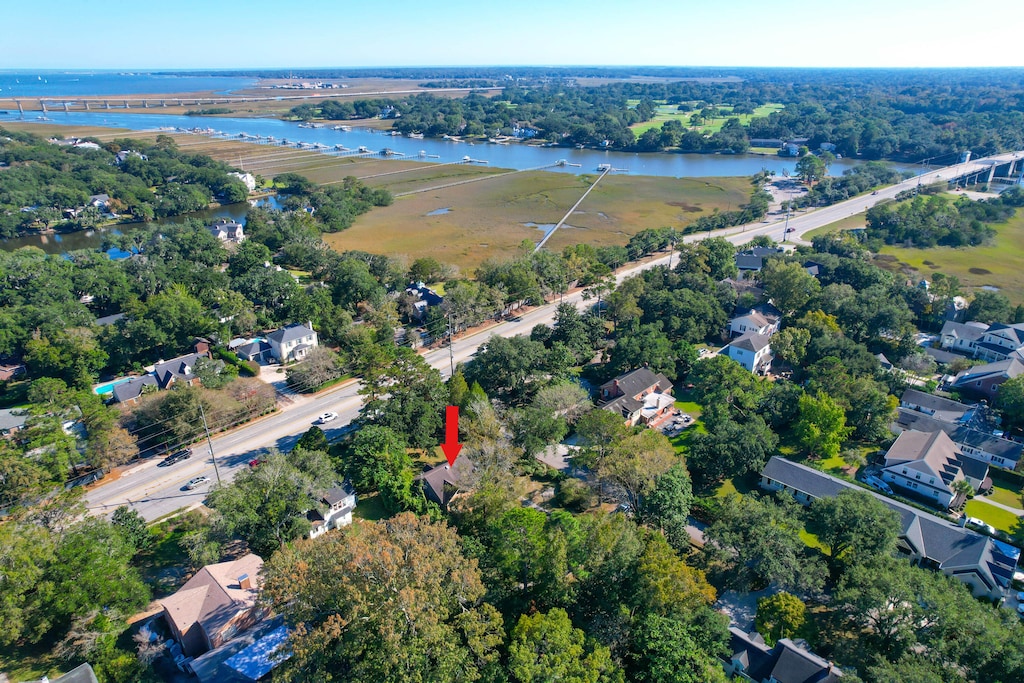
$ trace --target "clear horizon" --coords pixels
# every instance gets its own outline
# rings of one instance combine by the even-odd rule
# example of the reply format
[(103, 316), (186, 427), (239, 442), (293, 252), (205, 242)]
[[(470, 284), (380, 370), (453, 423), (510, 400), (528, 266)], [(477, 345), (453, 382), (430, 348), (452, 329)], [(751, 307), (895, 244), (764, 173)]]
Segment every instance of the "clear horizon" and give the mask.
[(291, 10), (268, 0), (226, 1), (182, 0), (172, 5), (114, 0), (97, 0), (84, 13), (80, 0), (42, 0), (4, 8), (7, 27), (40, 27), (40, 31), (18, 30), (4, 36), (4, 70), (186, 70), (457, 67), (462, 66), (670, 66), (704, 68), (778, 67), (785, 68), (963, 68), (1024, 66), (1024, 60), (1014, 48), (1024, 24), (1024, 8), (1015, 2), (999, 8), (998, 14), (967, 11), (954, 0), (811, 3), (805, 0), (733, 0), (726, 11), (719, 5), (681, 0), (653, 0), (634, 7), (610, 0), (563, 0), (556, 5), (529, 0), (513, 5), (483, 5), (465, 0), (449, 0), (441, 8), (407, 0), (392, 0), (385, 9), (320, 0), (310, 0)]

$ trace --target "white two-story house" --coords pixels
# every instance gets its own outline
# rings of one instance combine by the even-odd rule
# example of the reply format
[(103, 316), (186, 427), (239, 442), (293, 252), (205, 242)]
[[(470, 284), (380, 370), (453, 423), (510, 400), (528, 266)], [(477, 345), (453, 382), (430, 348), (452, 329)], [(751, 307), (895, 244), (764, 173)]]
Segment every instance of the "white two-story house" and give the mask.
[(739, 363), (750, 372), (757, 374), (765, 374), (770, 367), (773, 359), (770, 346), (770, 335), (753, 332), (749, 332), (734, 340), (720, 352), (728, 356)]
[(274, 331), (266, 337), (271, 347), (271, 354), (281, 363), (302, 359), (312, 349), (318, 346), (318, 337), (311, 323), (306, 324), (296, 323)]

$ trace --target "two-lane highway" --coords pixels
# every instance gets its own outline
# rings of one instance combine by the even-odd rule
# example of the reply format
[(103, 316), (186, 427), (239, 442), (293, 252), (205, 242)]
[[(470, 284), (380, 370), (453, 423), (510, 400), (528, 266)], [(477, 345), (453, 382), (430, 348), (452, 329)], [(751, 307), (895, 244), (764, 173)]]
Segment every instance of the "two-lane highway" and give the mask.
[[(314, 423), (317, 416), (327, 411), (338, 412), (339, 418), (323, 426), (328, 438), (338, 437), (358, 414), (362, 403), (358, 382), (352, 382), (312, 398), (303, 398), (284, 406), (276, 413), (213, 438), (213, 448), (221, 481), (229, 481), (253, 459), (271, 448), (289, 450), (301, 435)], [(194, 476), (205, 475), (216, 483), (217, 477), (206, 441), (194, 445), (192, 458), (168, 467), (157, 467), (158, 459), (136, 465), (124, 471), (118, 479), (99, 485), (88, 492), (86, 499), (90, 510), (96, 514), (108, 514), (120, 505), (131, 505), (149, 521), (203, 501), (208, 485), (193, 491), (184, 490), (185, 483)], [(879, 191), (788, 218), (789, 240), (798, 241), (807, 232), (860, 212), (907, 189), (988, 169), (991, 161), (1007, 162), (1024, 156), (1018, 152), (928, 172)], [(456, 365), (467, 361), (492, 334), (507, 337), (529, 333), (537, 324), (552, 325), (559, 301), (527, 311), (518, 317), (456, 340), (451, 351)], [(764, 234), (781, 242), (785, 216), (777, 216), (774, 220), (715, 231), (711, 236), (722, 236), (738, 246)], [(671, 257), (665, 255), (623, 268), (615, 274), (617, 283), (652, 266), (666, 265)], [(450, 366), (449, 348), (445, 347), (424, 353), (425, 360), (447, 378)], [(579, 290), (565, 296), (562, 301), (584, 308), (590, 304)], [(708, 234), (685, 235), (683, 242), (700, 241)]]

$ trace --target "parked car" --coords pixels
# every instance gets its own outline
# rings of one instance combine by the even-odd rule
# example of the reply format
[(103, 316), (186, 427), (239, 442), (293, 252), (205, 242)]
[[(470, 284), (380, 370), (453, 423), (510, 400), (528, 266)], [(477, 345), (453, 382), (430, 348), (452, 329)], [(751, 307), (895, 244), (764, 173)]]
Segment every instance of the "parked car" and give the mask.
[(323, 424), (334, 420), (338, 418), (338, 413), (331, 411), (321, 414), (317, 419), (317, 423)]
[(190, 480), (185, 486), (186, 490), (192, 490), (198, 487), (211, 481), (209, 477), (205, 476), (199, 476)]
[(888, 484), (877, 477), (873, 476), (869, 476), (865, 478), (865, 483), (869, 486), (873, 488), (889, 495), (893, 495), (893, 491)]
[(252, 469), (259, 467), (265, 460), (257, 458), (249, 461), (248, 466)]
[(191, 457), (192, 453), (191, 449), (183, 449), (173, 453), (165, 458), (158, 466), (169, 466)]

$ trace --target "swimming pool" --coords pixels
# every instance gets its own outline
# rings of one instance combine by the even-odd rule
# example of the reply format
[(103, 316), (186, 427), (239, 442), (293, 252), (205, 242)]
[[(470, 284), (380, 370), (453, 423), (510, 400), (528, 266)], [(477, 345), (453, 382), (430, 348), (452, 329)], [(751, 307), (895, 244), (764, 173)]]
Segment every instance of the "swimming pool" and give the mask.
[(126, 377), (124, 378), (120, 378), (104, 384), (98, 385), (94, 388), (94, 393), (99, 395), (112, 393), (115, 386), (128, 382), (132, 378)]

